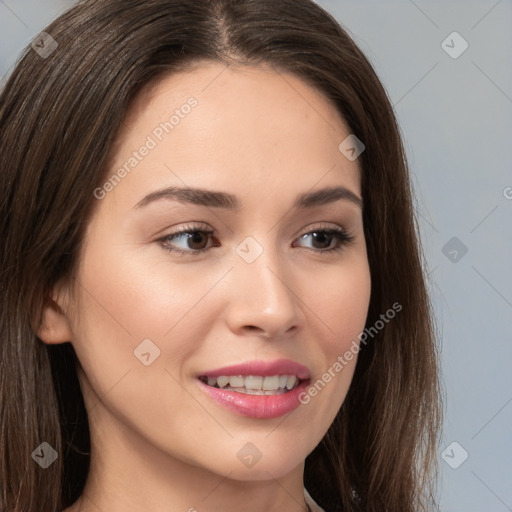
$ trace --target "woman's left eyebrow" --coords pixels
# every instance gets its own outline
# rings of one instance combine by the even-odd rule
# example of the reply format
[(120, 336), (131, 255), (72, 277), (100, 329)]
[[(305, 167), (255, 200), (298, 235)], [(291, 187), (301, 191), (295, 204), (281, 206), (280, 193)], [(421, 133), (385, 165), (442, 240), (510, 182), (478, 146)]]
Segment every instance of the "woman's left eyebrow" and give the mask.
[(305, 193), (298, 196), (294, 204), (294, 208), (301, 209), (319, 206), (340, 200), (346, 200), (353, 203), (362, 209), (363, 205), (363, 201), (359, 196), (347, 188), (342, 186), (334, 186), (325, 188), (310, 192)]
[[(141, 208), (149, 204), (163, 199), (209, 207), (218, 208), (222, 208), (237, 211), (241, 210), (241, 204), (237, 197), (228, 193), (198, 188), (182, 187), (172, 186), (149, 193), (134, 206), (135, 209)], [(339, 186), (333, 186), (300, 194), (296, 199), (293, 206), (294, 209), (304, 209), (319, 206), (341, 200), (350, 201), (362, 209), (363, 201), (359, 196), (345, 187)]]

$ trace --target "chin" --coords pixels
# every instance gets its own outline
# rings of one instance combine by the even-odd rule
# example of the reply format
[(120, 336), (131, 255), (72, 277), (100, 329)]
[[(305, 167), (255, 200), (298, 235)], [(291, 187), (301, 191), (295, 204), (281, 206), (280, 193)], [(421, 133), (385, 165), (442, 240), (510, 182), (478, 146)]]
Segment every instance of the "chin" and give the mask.
[[(300, 442), (291, 444), (284, 449), (277, 439), (270, 441), (272, 433), (266, 441), (242, 442), (236, 442), (236, 447), (232, 456), (229, 455), (230, 449), (226, 449), (218, 458), (223, 461), (216, 470), (224, 475), (229, 474), (230, 479), (245, 481), (261, 481), (283, 477), (303, 464), (308, 452), (304, 444)], [(289, 444), (289, 438), (286, 443)]]
[(251, 467), (239, 467), (239, 465), (232, 465), (223, 467), (223, 474), (229, 473), (229, 478), (241, 481), (266, 481), (266, 480), (282, 478), (291, 472), (303, 463), (303, 459), (299, 461), (295, 460), (293, 464), (284, 464), (281, 462), (276, 461), (275, 463), (272, 461), (265, 463), (261, 460)]

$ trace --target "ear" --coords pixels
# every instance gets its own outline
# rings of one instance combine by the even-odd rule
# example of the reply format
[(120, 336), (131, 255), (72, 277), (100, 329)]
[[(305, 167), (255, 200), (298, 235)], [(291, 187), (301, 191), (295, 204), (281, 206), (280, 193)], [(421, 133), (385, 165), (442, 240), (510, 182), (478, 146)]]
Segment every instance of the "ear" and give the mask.
[(71, 341), (73, 334), (70, 321), (66, 312), (69, 304), (67, 291), (56, 286), (52, 293), (52, 296), (47, 298), (43, 307), (43, 313), (40, 327), (38, 328), (37, 335), (44, 343), (51, 344), (57, 344)]

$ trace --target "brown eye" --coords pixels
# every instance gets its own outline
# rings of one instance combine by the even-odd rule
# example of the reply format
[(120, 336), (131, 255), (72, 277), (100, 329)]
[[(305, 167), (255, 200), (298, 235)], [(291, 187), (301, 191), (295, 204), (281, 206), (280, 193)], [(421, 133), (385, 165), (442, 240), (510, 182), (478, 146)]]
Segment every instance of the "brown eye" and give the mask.
[(333, 228), (329, 229), (317, 229), (301, 235), (300, 240), (304, 240), (311, 239), (312, 244), (311, 248), (316, 250), (316, 252), (323, 253), (334, 251), (338, 251), (353, 241), (353, 237), (349, 236), (345, 231), (340, 228)]
[(194, 250), (203, 250), (206, 246), (208, 241), (208, 237), (202, 232), (197, 231), (195, 232), (187, 233), (179, 235), (177, 238), (185, 238), (186, 242), (187, 247)]
[[(332, 242), (335, 238), (334, 234), (323, 231), (324, 232), (311, 232), (312, 240), (314, 248), (321, 249), (327, 249), (331, 247)], [(309, 236), (308, 234), (303, 236)]]
[(181, 254), (197, 254), (205, 251), (209, 248), (208, 243), (209, 239), (214, 232), (210, 230), (188, 229), (173, 233), (172, 233), (159, 240), (164, 250)]

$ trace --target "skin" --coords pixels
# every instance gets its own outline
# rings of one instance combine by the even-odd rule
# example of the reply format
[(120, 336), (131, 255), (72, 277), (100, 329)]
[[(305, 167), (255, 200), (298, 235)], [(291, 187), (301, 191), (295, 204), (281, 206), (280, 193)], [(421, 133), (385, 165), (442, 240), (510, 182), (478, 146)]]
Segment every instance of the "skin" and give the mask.
[[(346, 396), (356, 363), (355, 357), (309, 402), (285, 416), (272, 419), (245, 418), (216, 404), (196, 384), (197, 373), (245, 361), (287, 358), (307, 366), (313, 383), (333, 365), (364, 329), (371, 289), (361, 207), (346, 198), (301, 211), (291, 208), (297, 195), (330, 186), (343, 186), (361, 198), (359, 163), (347, 159), (337, 147), (351, 132), (330, 101), (296, 76), (263, 67), (238, 67), (202, 62), (182, 73), (165, 76), (144, 90), (131, 107), (112, 154), (107, 179), (145, 142), (148, 135), (192, 96), (199, 103), (129, 174), (99, 201), (88, 225), (75, 283), (59, 282), (46, 309), (39, 336), (45, 343), (71, 342), (80, 360), (79, 376), (89, 417), (92, 449), (90, 474), (82, 497), (66, 512), (211, 511), (252, 511), (305, 511), (303, 492), (304, 460), (325, 434)], [(236, 195), (242, 206), (238, 212), (162, 199), (141, 208), (133, 208), (148, 193), (172, 185), (204, 188)], [(215, 231), (194, 245), (182, 238), (167, 239), (168, 245), (190, 252), (181, 256), (165, 251), (159, 239), (188, 226)], [(332, 239), (321, 242), (300, 235), (340, 226), (354, 238), (347, 246)], [(160, 356), (147, 367), (134, 356), (133, 350), (147, 337), (160, 349)], [(255, 261), (249, 264), (234, 250), (249, 235), (264, 249)], [(236, 454), (249, 441), (263, 454), (255, 465), (246, 468)], [(204, 253), (192, 256), (193, 247), (209, 247)], [(323, 249), (340, 245), (342, 250), (322, 254)]]

